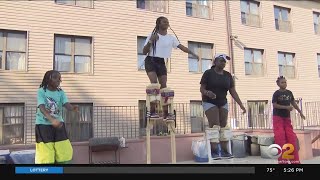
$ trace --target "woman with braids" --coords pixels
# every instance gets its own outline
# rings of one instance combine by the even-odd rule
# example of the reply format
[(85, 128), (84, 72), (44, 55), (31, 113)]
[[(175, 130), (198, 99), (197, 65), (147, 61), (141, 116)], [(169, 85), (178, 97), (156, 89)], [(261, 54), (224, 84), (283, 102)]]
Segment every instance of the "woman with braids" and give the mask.
[(38, 90), (37, 95), (37, 103), (36, 124), (35, 130), (36, 136), (36, 147), (35, 164), (40, 164), (68, 163), (72, 158), (73, 154), (73, 150), (70, 142), (67, 136), (66, 130), (62, 116), (62, 108), (64, 107), (71, 111), (78, 111), (78, 106), (74, 106), (69, 103), (66, 95), (60, 87), (61, 80), (61, 76), (58, 71), (50, 70), (45, 73), (43, 80)]
[[(180, 48), (183, 52), (191, 54), (197, 58), (199, 58), (197, 55), (179, 42), (177, 37), (170, 35), (167, 31), (169, 27), (174, 32), (171, 28), (168, 19), (162, 16), (156, 19), (156, 25), (152, 33), (147, 37), (143, 50), (143, 54), (147, 55), (145, 62), (145, 68), (149, 79), (151, 83), (158, 83), (158, 79), (162, 89), (167, 87), (167, 69), (165, 63), (165, 59), (171, 57), (172, 48)], [(155, 113), (155, 106), (151, 104), (151, 117), (155, 117), (159, 116)], [(163, 109), (164, 113), (164, 118), (168, 117), (168, 107), (164, 105)]]
[(278, 159), (278, 164), (287, 164), (289, 159), (291, 164), (300, 164), (299, 158), (298, 151), (297, 137), (293, 130), (291, 123), (290, 112), (295, 108), (299, 113), (302, 119), (306, 119), (303, 113), (295, 102), (295, 100), (292, 92), (286, 89), (287, 85), (287, 82), (284, 76), (278, 77), (276, 82), (279, 87), (279, 90), (275, 91), (272, 98), (273, 108), (273, 130), (274, 134), (275, 144), (279, 145), (282, 148), (286, 144), (293, 144), (288, 148), (293, 148), (292, 158), (286, 159), (282, 158), (282, 154)]

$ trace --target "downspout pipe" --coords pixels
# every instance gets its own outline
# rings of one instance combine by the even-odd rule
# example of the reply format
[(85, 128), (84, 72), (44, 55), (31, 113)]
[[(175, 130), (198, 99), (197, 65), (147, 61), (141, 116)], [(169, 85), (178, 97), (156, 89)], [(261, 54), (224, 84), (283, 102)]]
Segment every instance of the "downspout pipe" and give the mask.
[[(230, 8), (230, 4), (229, 0), (225, 0), (226, 23), (227, 27), (227, 37), (228, 47), (228, 51), (230, 58), (231, 58), (229, 67), (229, 71), (233, 77), (234, 82), (235, 84), (235, 75), (234, 58), (233, 40), (233, 39), (231, 23)], [(235, 120), (237, 119), (236, 103), (234, 99), (232, 97), (231, 100), (230, 117), (234, 119)]]

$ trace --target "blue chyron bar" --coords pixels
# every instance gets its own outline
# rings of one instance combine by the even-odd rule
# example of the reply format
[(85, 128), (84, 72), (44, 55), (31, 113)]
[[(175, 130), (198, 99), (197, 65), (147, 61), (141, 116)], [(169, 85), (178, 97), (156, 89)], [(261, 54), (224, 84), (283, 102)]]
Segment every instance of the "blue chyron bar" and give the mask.
[(32, 167), (15, 167), (15, 174), (63, 174), (63, 167), (45, 167), (36, 166)]

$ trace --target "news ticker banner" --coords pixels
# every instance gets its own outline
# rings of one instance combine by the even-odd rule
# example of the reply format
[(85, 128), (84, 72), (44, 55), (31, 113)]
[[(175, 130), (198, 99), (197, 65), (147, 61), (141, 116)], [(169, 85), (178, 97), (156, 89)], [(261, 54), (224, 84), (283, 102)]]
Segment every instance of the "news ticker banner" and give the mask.
[(253, 174), (275, 175), (288, 174), (303, 174), (303, 175), (316, 173), (320, 169), (320, 164), (308, 165), (263, 165), (227, 165), (214, 164), (210, 165), (199, 165), (195, 166), (191, 165), (166, 165), (168, 166), (139, 165), (121, 166), (123, 165), (115, 166), (101, 166), (83, 165), (79, 166), (75, 165), (61, 166), (40, 166), (36, 165), (24, 166), (0, 165), (0, 175), (5, 174), (13, 174), (17, 175), (18, 174), (22, 175), (31, 174)]
[(244, 173), (249, 174), (255, 174), (255, 167), (231, 167), (227, 168), (223, 167), (203, 167), (199, 168), (189, 167), (133, 167), (135, 166), (129, 167), (109, 167), (103, 166), (105, 167), (15, 167), (15, 174), (41, 174), (45, 173), (52, 174), (160, 174), (164, 173), (169, 174), (180, 173), (196, 174), (221, 173), (219, 174), (229, 173), (240, 174)]

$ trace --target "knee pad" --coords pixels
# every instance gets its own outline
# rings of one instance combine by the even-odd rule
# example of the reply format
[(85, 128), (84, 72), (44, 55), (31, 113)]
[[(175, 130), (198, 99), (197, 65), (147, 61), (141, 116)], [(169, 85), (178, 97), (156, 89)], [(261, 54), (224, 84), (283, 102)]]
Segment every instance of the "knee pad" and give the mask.
[(161, 98), (161, 103), (162, 105), (166, 105), (173, 104), (174, 92), (172, 89), (168, 88), (164, 88), (160, 90)]
[(146, 88), (147, 99), (148, 97), (149, 99), (149, 101), (152, 102), (159, 100), (160, 100), (160, 84), (156, 83), (153, 83), (149, 85)]
[(224, 127), (220, 129), (220, 139), (218, 140), (223, 141), (229, 141), (232, 137), (232, 132), (230, 128), (231, 127)]
[(205, 130), (205, 135), (207, 140), (210, 140), (210, 142), (219, 143), (219, 139), (220, 135), (219, 134), (220, 126), (215, 125), (211, 128), (209, 128)]

